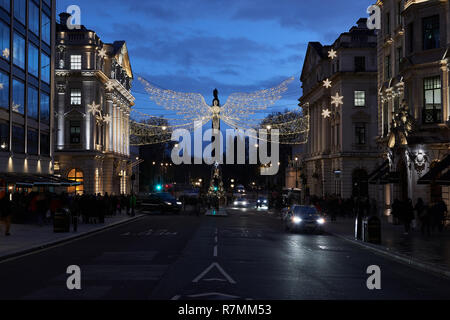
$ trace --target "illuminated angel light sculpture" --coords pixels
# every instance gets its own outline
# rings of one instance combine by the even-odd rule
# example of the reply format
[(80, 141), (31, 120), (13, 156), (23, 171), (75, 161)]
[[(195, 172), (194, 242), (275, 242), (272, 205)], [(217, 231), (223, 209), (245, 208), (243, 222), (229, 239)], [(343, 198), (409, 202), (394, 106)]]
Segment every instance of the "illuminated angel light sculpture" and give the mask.
[[(212, 120), (214, 129), (220, 129), (220, 122), (222, 121), (233, 128), (246, 130), (252, 128), (257, 127), (263, 119), (256, 119), (255, 114), (265, 111), (283, 98), (283, 95), (288, 89), (289, 84), (294, 81), (294, 77), (289, 78), (275, 87), (250, 93), (234, 93), (229, 96), (225, 104), (221, 106), (218, 97), (218, 90), (214, 89), (214, 99), (212, 105), (207, 104), (204, 97), (198, 93), (184, 93), (160, 88), (152, 84), (139, 76), (139, 81), (143, 84), (148, 95), (151, 101), (167, 110), (176, 114), (179, 117), (173, 121), (178, 124), (168, 127), (172, 129), (181, 128), (192, 130), (194, 123), (204, 125)], [(168, 136), (169, 130), (158, 131), (157, 125), (145, 124), (134, 122), (132, 125), (132, 135), (136, 135), (144, 138), (146, 129), (149, 136), (157, 136), (159, 131), (163, 139), (159, 142), (165, 142), (170, 140)], [(309, 131), (309, 118), (304, 117), (297, 126), (302, 133)], [(289, 121), (286, 134), (293, 134), (297, 131), (292, 132), (292, 121)], [(154, 117), (154, 116), (135, 111), (142, 117)], [(283, 133), (283, 123), (277, 123), (276, 125)]]

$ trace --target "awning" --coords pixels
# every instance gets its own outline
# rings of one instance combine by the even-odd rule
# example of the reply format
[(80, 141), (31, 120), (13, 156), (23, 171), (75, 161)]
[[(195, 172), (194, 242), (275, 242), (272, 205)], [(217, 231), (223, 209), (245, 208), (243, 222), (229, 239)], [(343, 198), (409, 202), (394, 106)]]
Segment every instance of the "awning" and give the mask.
[(70, 181), (70, 180), (53, 175), (39, 175), (35, 174), (15, 173), (0, 173), (0, 181), (2, 180), (6, 183), (24, 187), (43, 186), (77, 186), (81, 184), (78, 182)]
[(439, 178), (436, 181), (437, 184), (440, 185), (450, 186), (450, 169), (449, 171)]
[(370, 184), (379, 184), (381, 179), (389, 173), (389, 160), (386, 160), (383, 164), (378, 167), (369, 175), (368, 180)]
[(418, 184), (424, 185), (428, 184), (432, 184), (434, 182), (438, 182), (437, 180), (443, 178), (438, 176), (444, 173), (444, 176), (447, 175), (444, 171), (450, 169), (450, 155), (448, 155), (434, 167), (418, 181)]

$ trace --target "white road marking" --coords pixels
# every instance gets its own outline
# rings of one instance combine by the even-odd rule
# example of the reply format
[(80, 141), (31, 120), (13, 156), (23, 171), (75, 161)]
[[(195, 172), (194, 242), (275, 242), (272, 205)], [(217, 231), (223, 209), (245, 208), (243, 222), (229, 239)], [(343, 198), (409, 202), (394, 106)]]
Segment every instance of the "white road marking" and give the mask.
[(218, 243), (218, 237), (216, 235), (215, 239), (215, 243)]
[(229, 275), (225, 272), (223, 268), (217, 263), (212, 263), (208, 268), (204, 270), (201, 274), (192, 281), (193, 283), (197, 283), (209, 273), (212, 269), (217, 268), (221, 274), (225, 277), (228, 282), (232, 284), (236, 284), (235, 280)]
[(217, 244), (214, 248), (214, 257), (217, 257), (218, 255), (218, 248)]
[(174, 296), (171, 300), (174, 301), (178, 300), (182, 297), (179, 295)]

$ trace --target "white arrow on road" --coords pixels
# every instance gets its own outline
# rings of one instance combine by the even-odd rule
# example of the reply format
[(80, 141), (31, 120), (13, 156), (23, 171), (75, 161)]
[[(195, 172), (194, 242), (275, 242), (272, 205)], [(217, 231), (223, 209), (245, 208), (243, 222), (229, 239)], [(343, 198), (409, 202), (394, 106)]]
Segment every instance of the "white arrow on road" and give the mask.
[(232, 284), (236, 284), (235, 280), (225, 272), (223, 268), (217, 263), (214, 263), (212, 264), (196, 278), (191, 282), (196, 283), (197, 283), (207, 275), (212, 269), (217, 268), (219, 271), (225, 278), (228, 282)]

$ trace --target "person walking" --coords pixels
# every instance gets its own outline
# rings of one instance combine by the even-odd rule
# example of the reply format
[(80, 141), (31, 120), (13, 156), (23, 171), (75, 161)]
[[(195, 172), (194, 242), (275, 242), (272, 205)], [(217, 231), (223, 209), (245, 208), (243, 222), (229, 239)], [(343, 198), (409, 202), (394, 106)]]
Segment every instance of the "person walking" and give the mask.
[(419, 198), (416, 204), (415, 209), (417, 213), (418, 219), (420, 220), (421, 224), (421, 231), (424, 236), (425, 232), (429, 237), (431, 234), (431, 225), (430, 220), (429, 209), (425, 204), (422, 198)]
[(5, 227), (5, 236), (11, 236), (10, 232), (12, 217), (11, 203), (9, 199), (9, 194), (3, 191), (0, 195), (0, 218), (3, 223), (4, 223)]
[(404, 225), (405, 229), (405, 235), (409, 235), (411, 228), (411, 224), (414, 219), (414, 209), (413, 204), (411, 199), (409, 199), (404, 203), (403, 208), (403, 210), (401, 210), (402, 221)]

